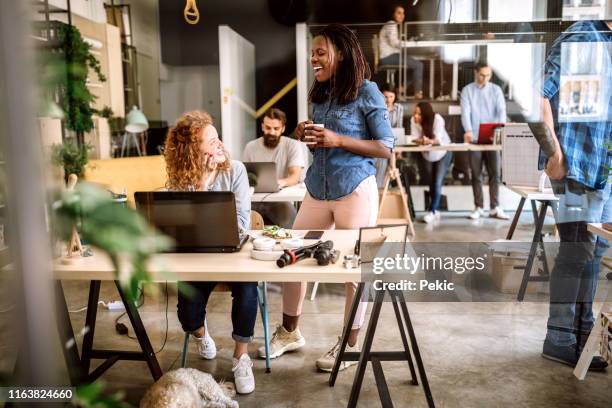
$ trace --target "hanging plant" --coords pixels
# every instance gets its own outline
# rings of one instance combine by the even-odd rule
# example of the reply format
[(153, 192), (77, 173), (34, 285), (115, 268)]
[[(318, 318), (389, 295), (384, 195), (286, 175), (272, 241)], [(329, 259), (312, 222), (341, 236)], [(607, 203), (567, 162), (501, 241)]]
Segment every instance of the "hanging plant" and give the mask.
[(66, 128), (76, 132), (79, 145), (84, 145), (84, 133), (92, 130), (94, 126), (92, 117), (95, 112), (91, 104), (95, 101), (95, 96), (91, 94), (87, 86), (87, 80), (89, 69), (96, 73), (99, 82), (105, 82), (107, 78), (102, 74), (100, 63), (90, 51), (91, 46), (83, 40), (79, 30), (75, 26), (62, 24), (59, 31), (59, 38), (64, 55), (65, 65), (65, 75), (59, 79), (58, 88), (61, 106), (65, 114), (64, 124)]

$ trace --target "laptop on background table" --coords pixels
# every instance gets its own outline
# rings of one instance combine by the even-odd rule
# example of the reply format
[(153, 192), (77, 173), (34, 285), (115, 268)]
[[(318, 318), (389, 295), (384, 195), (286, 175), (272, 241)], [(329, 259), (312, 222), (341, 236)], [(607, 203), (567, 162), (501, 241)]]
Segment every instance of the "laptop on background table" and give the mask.
[(248, 239), (248, 235), (240, 236), (237, 221), (237, 216), (235, 198), (233, 192), (182, 192), (157, 191), (153, 192), (135, 192), (134, 196), (137, 208), (150, 223), (163, 233), (175, 239), (175, 247), (168, 252), (187, 253), (209, 253), (238, 252)]
[(244, 164), (248, 173), (254, 173), (257, 178), (257, 182), (254, 193), (274, 193), (280, 191), (277, 178), (276, 163), (274, 162), (244, 162)]
[(495, 132), (496, 128), (504, 127), (504, 123), (482, 123), (479, 127), (479, 131), (478, 140), (477, 144), (493, 144)]

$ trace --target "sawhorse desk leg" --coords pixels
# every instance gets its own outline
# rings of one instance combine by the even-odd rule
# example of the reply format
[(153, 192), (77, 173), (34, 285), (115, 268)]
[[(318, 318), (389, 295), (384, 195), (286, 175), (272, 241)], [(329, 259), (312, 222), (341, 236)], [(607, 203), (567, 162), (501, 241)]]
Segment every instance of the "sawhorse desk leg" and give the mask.
[[(137, 309), (133, 302), (126, 295), (119, 282), (115, 281), (116, 285), (137, 339), (141, 348), (141, 352), (115, 350), (93, 349), (93, 342), (101, 281), (91, 281), (86, 314), (86, 319), (81, 357), (79, 358), (76, 341), (72, 327), (65, 297), (61, 282), (57, 281), (56, 286), (56, 297), (60, 337), (72, 384), (77, 385), (84, 382), (92, 382), (100, 376), (119, 360), (142, 361), (146, 362), (154, 380), (158, 380), (163, 374)], [(104, 359), (105, 361), (90, 373), (89, 370), (92, 359)]]
[(526, 200), (526, 198), (522, 197), (521, 196), (519, 204), (512, 221), (508, 232), (506, 238), (507, 240), (511, 240), (513, 236), (515, 230), (518, 224), (519, 219)]
[[(548, 266), (544, 249), (544, 244), (542, 238), (542, 232), (548, 207), (553, 205), (547, 200), (543, 200), (539, 212), (533, 199), (531, 203), (535, 221), (535, 231), (533, 236), (532, 243), (527, 260), (517, 298), (518, 301), (523, 301), (528, 282), (544, 282), (549, 280), (550, 272)], [(541, 276), (532, 276), (531, 273), (538, 253), (538, 249), (541, 245), (544, 270), (545, 274)]]
[[(359, 361), (355, 375), (348, 404), (351, 408), (356, 407), (363, 381), (368, 361), (372, 363), (373, 370), (380, 399), (383, 407), (393, 407), (381, 363), (383, 361), (408, 361), (411, 377), (411, 382), (414, 386), (419, 384), (417, 379), (412, 354), (416, 363), (429, 408), (435, 406), (418, 346), (417, 341), (402, 292), (389, 292), (391, 298), (403, 345), (404, 351), (389, 351), (377, 352), (371, 350), (372, 345), (386, 291), (377, 291), (370, 316), (361, 353), (345, 352), (349, 335), (364, 289), (365, 283), (359, 283), (351, 309), (350, 314), (343, 331), (340, 350), (337, 356), (328, 384), (333, 387), (337, 378), (340, 366), (343, 361)], [(406, 334), (406, 327), (408, 331), (408, 338)]]

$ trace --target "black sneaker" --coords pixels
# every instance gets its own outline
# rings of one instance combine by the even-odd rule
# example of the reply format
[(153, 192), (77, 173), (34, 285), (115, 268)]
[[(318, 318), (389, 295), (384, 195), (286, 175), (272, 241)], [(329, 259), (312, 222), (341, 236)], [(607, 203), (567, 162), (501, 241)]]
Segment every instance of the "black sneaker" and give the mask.
[[(579, 359), (580, 355), (576, 348), (576, 343), (568, 346), (557, 346), (546, 340), (544, 343), (542, 355), (546, 359), (562, 363), (570, 366), (575, 367)], [(605, 371), (608, 365), (608, 363), (600, 356), (594, 356), (589, 367), (589, 371)]]

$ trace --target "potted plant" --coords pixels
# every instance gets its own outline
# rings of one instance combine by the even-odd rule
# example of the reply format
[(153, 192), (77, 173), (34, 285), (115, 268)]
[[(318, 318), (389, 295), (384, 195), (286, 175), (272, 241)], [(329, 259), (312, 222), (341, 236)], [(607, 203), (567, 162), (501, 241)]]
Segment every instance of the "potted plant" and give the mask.
[(52, 163), (63, 168), (65, 181), (67, 181), (69, 175), (72, 174), (78, 175), (79, 179), (83, 177), (86, 166), (88, 162), (88, 152), (90, 148), (88, 145), (80, 145), (72, 140), (68, 140), (62, 144), (57, 144), (52, 146)]

